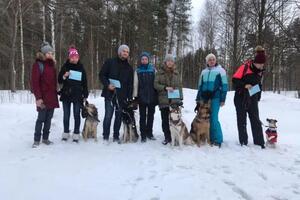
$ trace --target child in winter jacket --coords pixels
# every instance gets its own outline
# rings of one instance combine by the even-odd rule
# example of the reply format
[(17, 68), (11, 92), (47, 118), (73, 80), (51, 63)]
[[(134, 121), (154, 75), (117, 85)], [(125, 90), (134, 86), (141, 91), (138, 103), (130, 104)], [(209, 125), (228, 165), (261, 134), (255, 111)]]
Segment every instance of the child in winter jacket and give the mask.
[[(60, 99), (63, 104), (63, 109), (64, 117), (63, 121), (64, 127), (64, 132), (62, 136), (62, 140), (66, 141), (70, 137), (70, 133), (69, 126), (70, 116), (71, 104), (73, 104), (73, 111), (75, 123), (74, 124), (73, 138), (73, 142), (79, 142), (80, 124), (81, 120), (80, 113), (83, 103), (87, 98), (89, 93), (88, 91), (86, 71), (85, 70), (79, 59), (79, 55), (78, 50), (74, 47), (70, 47), (69, 51), (69, 58), (63, 66), (60, 71), (58, 76), (58, 80), (59, 84), (62, 84), (61, 95)], [(78, 74), (78, 77), (73, 76), (72, 74)]]
[(155, 140), (153, 133), (153, 125), (155, 110), (155, 108), (158, 103), (158, 97), (157, 92), (154, 87), (154, 83), (155, 75), (156, 71), (154, 67), (150, 62), (150, 56), (147, 52), (143, 52), (140, 57), (140, 64), (137, 68), (134, 74), (134, 85), (133, 96), (137, 99), (139, 106), (140, 118), (140, 122), (141, 142), (146, 142), (147, 139), (151, 140)]

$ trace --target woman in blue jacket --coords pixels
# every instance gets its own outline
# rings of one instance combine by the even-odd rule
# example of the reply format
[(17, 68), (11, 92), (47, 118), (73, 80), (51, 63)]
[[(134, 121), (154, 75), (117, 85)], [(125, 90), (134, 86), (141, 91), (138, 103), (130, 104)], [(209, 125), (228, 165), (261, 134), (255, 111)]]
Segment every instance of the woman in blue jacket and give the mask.
[(207, 67), (202, 71), (199, 80), (198, 88), (198, 92), (196, 100), (197, 102), (197, 106), (195, 109), (196, 111), (200, 104), (210, 101), (211, 103), (211, 108), (210, 129), (210, 139), (211, 144), (221, 147), (223, 140), (223, 136), (221, 126), (218, 117), (220, 106), (224, 106), (228, 89), (228, 84), (226, 72), (221, 65), (217, 64), (216, 57), (214, 54), (209, 54), (206, 58)]

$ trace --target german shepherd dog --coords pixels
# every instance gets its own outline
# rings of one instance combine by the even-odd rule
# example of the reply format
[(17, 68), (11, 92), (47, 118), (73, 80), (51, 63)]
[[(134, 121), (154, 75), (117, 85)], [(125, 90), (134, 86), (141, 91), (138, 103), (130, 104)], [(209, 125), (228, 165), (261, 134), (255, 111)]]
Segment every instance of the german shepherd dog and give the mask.
[(267, 125), (268, 129), (266, 130), (266, 134), (267, 146), (269, 146), (275, 148), (276, 146), (278, 134), (277, 131), (277, 120), (275, 119), (268, 119), (266, 120), (268, 123), (268, 127)]
[(98, 112), (96, 107), (94, 104), (90, 104), (86, 101), (85, 105), (82, 110), (82, 117), (85, 118), (85, 121), (83, 130), (82, 135), (84, 140), (87, 141), (88, 138), (94, 138), (95, 142), (97, 142), (97, 126), (100, 121), (98, 118)]
[(181, 109), (182, 111), (183, 105), (181, 101), (180, 103), (172, 104), (170, 105), (169, 122), (171, 135), (172, 141), (172, 146), (177, 146), (181, 147), (185, 144), (186, 145), (192, 145), (193, 143), (193, 141), (188, 132), (188, 130), (185, 124), (182, 119), (182, 114)]
[(193, 139), (196, 143), (199, 148), (202, 142), (203, 145), (204, 144), (207, 142), (209, 145), (210, 143), (210, 102), (205, 102), (207, 103), (202, 103), (198, 106), (195, 109), (197, 113), (191, 125), (191, 129), (190, 133)]
[(122, 108), (122, 114), (123, 132), (124, 130), (122, 138), (120, 142), (123, 143), (134, 143), (138, 141), (139, 136), (137, 132), (137, 129), (134, 114), (134, 110), (138, 109), (137, 108), (137, 104), (133, 101), (127, 101), (125, 102), (125, 106), (126, 107)]

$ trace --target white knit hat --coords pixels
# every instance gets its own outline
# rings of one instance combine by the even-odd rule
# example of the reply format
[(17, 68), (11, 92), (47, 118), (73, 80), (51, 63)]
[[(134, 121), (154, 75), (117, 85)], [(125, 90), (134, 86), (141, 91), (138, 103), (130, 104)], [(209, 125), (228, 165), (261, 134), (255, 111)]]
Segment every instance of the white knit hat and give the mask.
[(205, 59), (206, 59), (206, 63), (208, 63), (209, 59), (214, 58), (216, 61), (216, 56), (212, 53), (211, 53), (207, 55)]

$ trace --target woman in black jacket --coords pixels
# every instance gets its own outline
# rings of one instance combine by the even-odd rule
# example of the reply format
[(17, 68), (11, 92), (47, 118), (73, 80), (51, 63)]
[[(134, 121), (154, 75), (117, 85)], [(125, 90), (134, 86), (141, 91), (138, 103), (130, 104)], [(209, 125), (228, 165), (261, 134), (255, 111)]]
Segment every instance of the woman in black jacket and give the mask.
[[(261, 146), (264, 150), (265, 144), (263, 134), (262, 125), (259, 116), (259, 110), (258, 103), (261, 97), (261, 81), (263, 74), (264, 69), (264, 65), (266, 61), (266, 57), (264, 49), (260, 45), (256, 49), (255, 59), (247, 61), (242, 65), (238, 69), (233, 76), (232, 80), (235, 91), (234, 102), (236, 109), (237, 117), (237, 121), (239, 136), (239, 141), (242, 146), (248, 144), (247, 123), (247, 113), (248, 113), (251, 125), (252, 132), (254, 144)], [(251, 89), (253, 90), (254, 87), (259, 88), (256, 93), (250, 94)]]
[(79, 142), (80, 117), (80, 111), (82, 107), (83, 101), (85, 101), (88, 96), (88, 92), (87, 79), (85, 70), (83, 66), (79, 60), (79, 54), (76, 48), (72, 47), (69, 50), (69, 58), (63, 66), (60, 71), (58, 76), (58, 80), (59, 84), (62, 84), (61, 95), (60, 99), (63, 103), (64, 121), (63, 119), (64, 127), (64, 132), (61, 140), (67, 141), (70, 136), (69, 124), (70, 118), (71, 104), (73, 104), (73, 112), (75, 121), (73, 135), (73, 142)]

